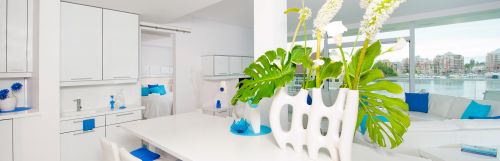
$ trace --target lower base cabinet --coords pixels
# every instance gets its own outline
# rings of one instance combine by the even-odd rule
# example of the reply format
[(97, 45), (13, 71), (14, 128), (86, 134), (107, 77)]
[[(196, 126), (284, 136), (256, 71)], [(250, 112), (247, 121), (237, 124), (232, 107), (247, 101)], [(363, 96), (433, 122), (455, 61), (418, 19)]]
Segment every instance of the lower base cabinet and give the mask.
[(0, 161), (12, 161), (13, 159), (13, 135), (12, 130), (13, 132), (12, 120), (0, 120)]
[(117, 143), (118, 145), (119, 146), (124, 148), (130, 151), (142, 147), (142, 140), (133, 135), (129, 132), (122, 128), (121, 126), (125, 125), (130, 123), (121, 123), (123, 124), (112, 125), (106, 126), (106, 138), (113, 142)]
[(90, 131), (86, 132), (80, 131), (70, 132), (61, 134), (61, 161), (98, 161), (102, 160), (101, 153), (102, 153), (100, 143), (100, 138), (105, 136), (105, 127), (100, 127)]

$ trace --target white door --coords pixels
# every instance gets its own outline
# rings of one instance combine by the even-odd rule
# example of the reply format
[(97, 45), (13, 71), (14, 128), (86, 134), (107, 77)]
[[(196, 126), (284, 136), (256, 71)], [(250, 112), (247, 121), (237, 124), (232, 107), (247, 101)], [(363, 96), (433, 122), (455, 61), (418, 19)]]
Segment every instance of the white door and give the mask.
[(61, 7), (61, 81), (79, 81), (102, 80), (102, 9), (98, 8), (62, 2)]
[(242, 70), (242, 57), (230, 57), (229, 60), (229, 70), (232, 75), (241, 75), (243, 73)]
[(12, 120), (1, 120), (0, 123), (0, 161), (12, 161), (13, 159), (12, 154), (13, 156), (13, 150), (12, 152), (13, 147), (12, 142), (13, 144), (13, 140), (12, 131), (13, 131), (12, 126)]
[(104, 127), (100, 127), (88, 132), (78, 131), (61, 134), (61, 161), (101, 161), (102, 152), (100, 142), (100, 138), (105, 136), (105, 131)]
[(104, 46), (103, 50), (104, 80), (123, 79), (138, 79), (139, 61), (139, 20), (138, 15), (110, 10), (104, 10), (103, 21), (103, 46)]
[(214, 75), (220, 75), (218, 76), (224, 75), (228, 75), (229, 73), (229, 57), (227, 56), (214, 56)]
[(28, 0), (8, 0), (7, 7), (7, 72), (27, 72), (27, 49), (28, 27)]
[(6, 66), (7, 61), (6, 56), (7, 56), (6, 51), (6, 42), (7, 22), (7, 0), (0, 0), (0, 72), (6, 72), (7, 70), (7, 64)]
[(121, 126), (129, 124), (127, 123), (121, 123), (123, 124), (112, 125), (106, 126), (106, 137), (110, 140), (116, 143), (121, 147), (123, 147), (130, 151), (133, 150), (137, 149), (141, 147), (142, 143), (141, 139), (140, 139), (133, 135), (129, 132), (122, 128)]

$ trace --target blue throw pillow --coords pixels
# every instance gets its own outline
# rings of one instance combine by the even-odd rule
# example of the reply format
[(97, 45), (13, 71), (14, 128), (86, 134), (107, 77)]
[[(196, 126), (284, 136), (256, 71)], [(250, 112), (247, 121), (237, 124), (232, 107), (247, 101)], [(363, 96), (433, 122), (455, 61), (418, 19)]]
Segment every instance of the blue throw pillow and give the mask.
[(468, 107), (467, 108), (464, 112), (461, 118), (462, 119), (468, 119), (471, 117), (486, 117), (488, 116), (491, 109), (491, 105), (484, 105), (480, 104), (473, 100), (472, 100)]
[(141, 95), (143, 96), (147, 96), (151, 93), (150, 92), (148, 87), (142, 87), (141, 90)]
[(160, 91), (160, 95), (165, 95), (167, 93), (164, 85), (159, 85), (158, 87)]
[(428, 113), (429, 97), (429, 93), (405, 93), (405, 101), (409, 106), (409, 111), (413, 111), (418, 112)]
[(164, 85), (160, 85), (158, 86), (154, 86), (156, 87), (149, 88), (150, 93), (156, 93), (161, 95), (165, 95), (166, 93), (166, 91)]

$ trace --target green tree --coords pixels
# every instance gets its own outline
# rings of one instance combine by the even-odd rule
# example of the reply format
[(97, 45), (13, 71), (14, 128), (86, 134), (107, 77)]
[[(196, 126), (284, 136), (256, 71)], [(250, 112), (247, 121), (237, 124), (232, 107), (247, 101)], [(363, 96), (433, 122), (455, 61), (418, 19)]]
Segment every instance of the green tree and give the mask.
[(394, 77), (398, 76), (397, 72), (392, 68), (385, 63), (384, 63), (380, 61), (379, 61), (374, 65), (373, 69), (378, 69), (382, 71), (383, 71), (384, 75), (390, 77)]

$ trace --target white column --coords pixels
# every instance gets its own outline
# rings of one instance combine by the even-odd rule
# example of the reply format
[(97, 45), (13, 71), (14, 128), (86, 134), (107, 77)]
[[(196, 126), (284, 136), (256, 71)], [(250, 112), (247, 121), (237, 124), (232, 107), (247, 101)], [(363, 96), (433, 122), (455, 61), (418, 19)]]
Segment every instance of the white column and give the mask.
[[(256, 59), (267, 51), (270, 50), (274, 50), (277, 48), (282, 48), (286, 49), (287, 45), (287, 16), (283, 13), (287, 7), (287, 1), (283, 0), (254, 0), (254, 58)], [(259, 106), (261, 113), (262, 124), (269, 125), (269, 108), (271, 104), (271, 99), (266, 98), (260, 102)], [(283, 110), (281, 120), (282, 126), (288, 125), (288, 110)]]

